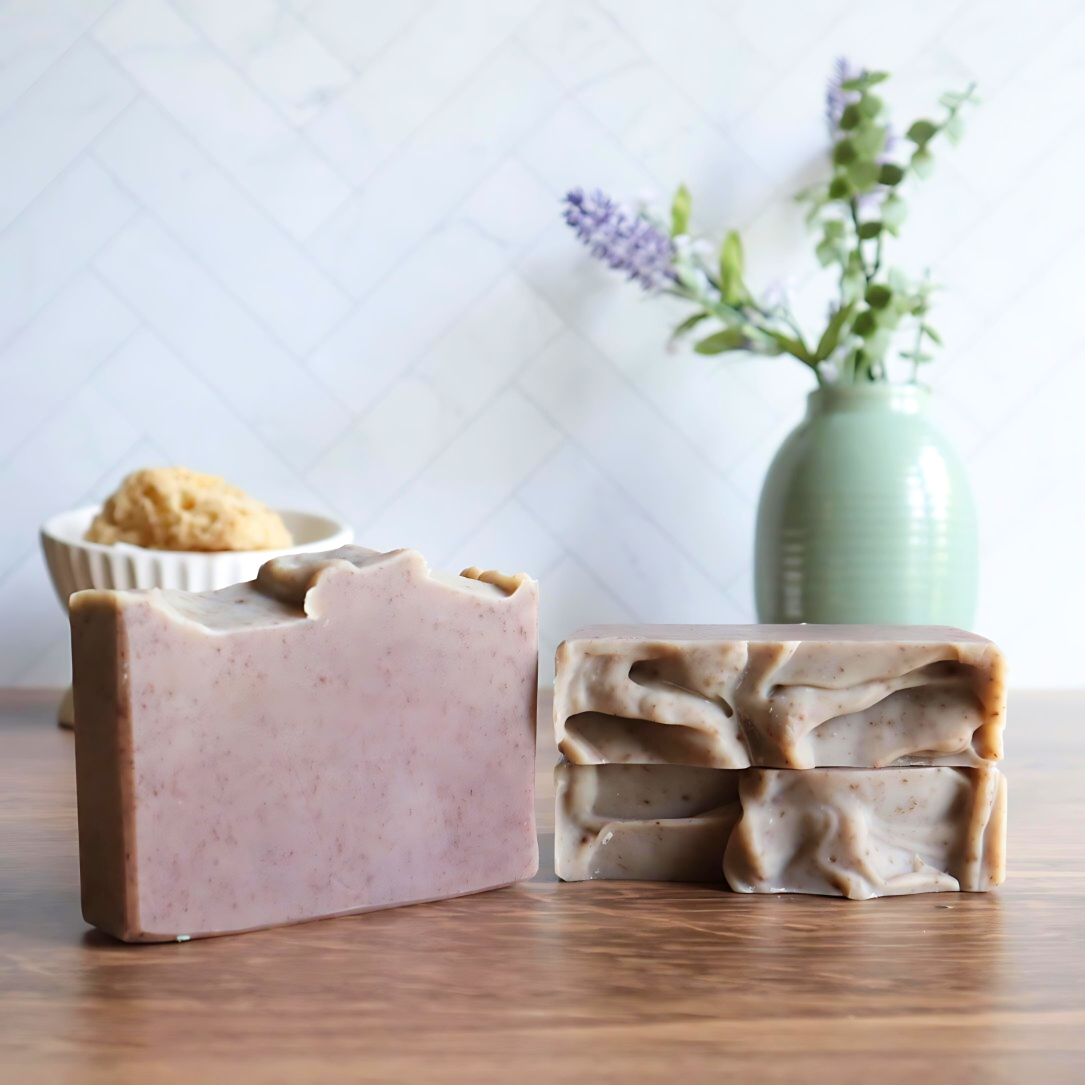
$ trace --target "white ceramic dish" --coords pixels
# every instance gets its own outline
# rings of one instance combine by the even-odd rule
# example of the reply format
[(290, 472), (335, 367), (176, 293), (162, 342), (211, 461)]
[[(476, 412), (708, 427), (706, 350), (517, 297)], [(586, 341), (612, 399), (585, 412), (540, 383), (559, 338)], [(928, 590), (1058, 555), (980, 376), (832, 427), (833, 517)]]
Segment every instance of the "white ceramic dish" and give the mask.
[(296, 543), (291, 548), (259, 551), (191, 552), (152, 550), (126, 544), (105, 545), (86, 541), (84, 535), (101, 506), (90, 506), (53, 516), (41, 527), (41, 540), (46, 561), (61, 604), (66, 610), (69, 596), (76, 591), (93, 588), (164, 588), (206, 592), (254, 578), (263, 563), (283, 554), (331, 550), (354, 541), (351, 527), (318, 515), (279, 509), (279, 514)]

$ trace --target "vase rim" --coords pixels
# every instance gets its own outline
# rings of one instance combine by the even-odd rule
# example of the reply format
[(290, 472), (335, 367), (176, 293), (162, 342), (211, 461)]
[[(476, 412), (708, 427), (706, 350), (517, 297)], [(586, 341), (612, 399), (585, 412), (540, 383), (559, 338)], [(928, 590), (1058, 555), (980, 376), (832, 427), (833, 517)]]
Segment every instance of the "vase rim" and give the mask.
[(927, 405), (931, 397), (931, 389), (924, 385), (909, 383), (894, 383), (879, 381), (859, 384), (832, 384), (820, 386), (809, 393), (807, 398), (809, 410), (835, 409), (852, 410), (887, 407), (909, 411), (919, 410)]

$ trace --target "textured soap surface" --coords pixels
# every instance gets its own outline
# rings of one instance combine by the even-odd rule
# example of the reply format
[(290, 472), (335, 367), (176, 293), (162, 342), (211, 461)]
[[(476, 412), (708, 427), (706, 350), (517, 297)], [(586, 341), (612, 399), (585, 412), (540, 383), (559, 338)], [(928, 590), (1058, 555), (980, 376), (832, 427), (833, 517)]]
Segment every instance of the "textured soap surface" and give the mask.
[(556, 768), (555, 871), (564, 880), (612, 879), (721, 882), (724, 852), (731, 832), (741, 812), (738, 802), (738, 772), (683, 766), (653, 765), (573, 765), (562, 759)]
[(1004, 879), (1006, 799), (1005, 779), (994, 765), (975, 768), (919, 767), (904, 769), (727, 770), (653, 765), (574, 765), (564, 761), (555, 769), (557, 786), (555, 870), (563, 880), (616, 879), (663, 881), (726, 881), (735, 891), (757, 893), (793, 892), (861, 898), (943, 891), (986, 891)]
[(888, 626), (644, 626), (592, 626), (569, 637), (557, 651), (554, 714), (556, 739), (563, 756), (575, 764), (673, 764), (734, 769), (758, 766), (805, 769), (820, 766), (880, 767), (910, 765), (976, 766), (1001, 758), (1005, 710), (1006, 669), (1003, 655), (992, 642), (967, 632), (946, 627)]
[(533, 800), (537, 658), (537, 586), (527, 578), (455, 577), (430, 571), (419, 553), (346, 547), (330, 553), (274, 559), (263, 567), (257, 581), (202, 595), (171, 591), (79, 592), (71, 601), (81, 879), (84, 917), (125, 941), (151, 941), (238, 931), (479, 891), (530, 877), (538, 869)]
[(752, 768), (742, 774), (739, 788), (742, 816), (730, 837), (723, 870), (730, 886), (739, 892), (802, 892), (858, 898), (942, 891), (985, 891), (1003, 882), (1005, 873), (1006, 782), (996, 766), (967, 769), (943, 767), (876, 770), (822, 769), (803, 771)]

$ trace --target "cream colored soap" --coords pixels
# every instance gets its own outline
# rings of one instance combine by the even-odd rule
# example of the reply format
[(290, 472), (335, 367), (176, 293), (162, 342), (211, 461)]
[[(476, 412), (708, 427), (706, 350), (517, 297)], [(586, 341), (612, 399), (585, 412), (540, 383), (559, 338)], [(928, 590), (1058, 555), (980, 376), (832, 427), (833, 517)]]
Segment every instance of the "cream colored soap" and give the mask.
[(977, 766), (1001, 758), (1005, 710), (1006, 669), (1003, 655), (990, 640), (946, 627), (777, 625), (773, 626), (641, 626), (592, 626), (569, 637), (557, 651), (554, 714), (556, 738), (561, 753), (574, 764), (663, 764), (735, 769), (757, 766), (804, 769), (821, 766), (882, 767), (909, 765)]
[(729, 839), (724, 864), (726, 879), (735, 891), (755, 893), (798, 892), (859, 898), (961, 890), (980, 893), (1002, 883), (1005, 873), (1006, 780), (995, 766), (987, 765), (971, 769), (940, 767), (877, 770), (821, 769), (802, 771), (749, 768), (742, 775), (740, 785), (742, 816)]
[(919, 767), (904, 769), (727, 770), (655, 765), (574, 765), (564, 761), (556, 768), (555, 870), (563, 880), (726, 881), (735, 891), (751, 893), (804, 893), (862, 898), (942, 891), (985, 891), (1003, 882), (1005, 870), (1006, 789), (1004, 776), (992, 765), (975, 768)]
[(556, 768), (555, 871), (562, 880), (619, 879), (662, 881), (721, 881), (724, 852), (731, 832), (741, 812), (738, 802), (738, 772), (681, 766), (633, 765), (579, 766), (562, 760)]

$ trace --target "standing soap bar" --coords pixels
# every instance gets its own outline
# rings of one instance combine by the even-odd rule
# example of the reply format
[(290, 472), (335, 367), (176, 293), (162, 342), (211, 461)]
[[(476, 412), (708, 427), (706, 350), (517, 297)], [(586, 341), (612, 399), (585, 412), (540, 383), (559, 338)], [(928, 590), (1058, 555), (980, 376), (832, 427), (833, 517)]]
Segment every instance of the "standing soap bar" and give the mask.
[(419, 553), (347, 547), (328, 553), (274, 559), (252, 583), (200, 594), (171, 591), (84, 591), (71, 599), (82, 911), (88, 922), (125, 941), (158, 941), (234, 932), (477, 892), (530, 878), (538, 865), (533, 805), (537, 660), (537, 585), (529, 579), (468, 570), (461, 578), (431, 571)]

